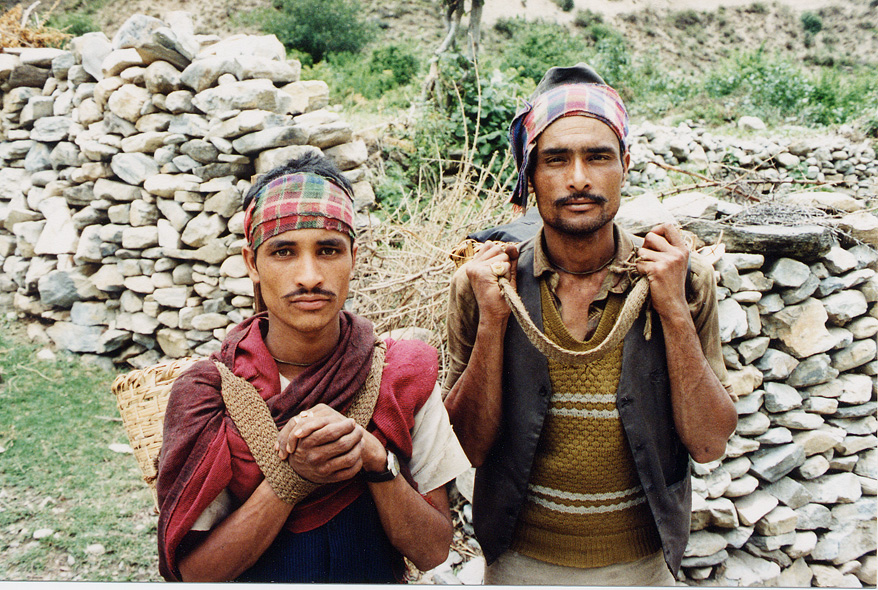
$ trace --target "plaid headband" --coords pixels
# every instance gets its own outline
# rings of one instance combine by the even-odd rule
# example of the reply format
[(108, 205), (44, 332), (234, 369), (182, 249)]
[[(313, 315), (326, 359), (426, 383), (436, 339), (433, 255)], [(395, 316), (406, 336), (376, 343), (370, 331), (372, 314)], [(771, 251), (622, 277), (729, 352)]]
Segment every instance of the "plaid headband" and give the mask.
[(321, 176), (310, 173), (295, 173), (279, 177), (266, 184), (254, 198), (246, 212), (244, 221), (245, 237), (254, 251), (267, 239), (291, 230), (304, 229), (325, 229), (339, 231), (355, 239), (353, 198), (339, 186)]
[(598, 119), (608, 125), (619, 139), (622, 152), (627, 151), (628, 117), (624, 104), (616, 91), (608, 85), (576, 83), (557, 86), (536, 97), (532, 104), (527, 102), (514, 118), (510, 128), (509, 137), (519, 175), (511, 200), (513, 204), (525, 209), (527, 204), (528, 184), (527, 172), (530, 155), (536, 144), (538, 136), (552, 123), (559, 118), (570, 115), (581, 115)]

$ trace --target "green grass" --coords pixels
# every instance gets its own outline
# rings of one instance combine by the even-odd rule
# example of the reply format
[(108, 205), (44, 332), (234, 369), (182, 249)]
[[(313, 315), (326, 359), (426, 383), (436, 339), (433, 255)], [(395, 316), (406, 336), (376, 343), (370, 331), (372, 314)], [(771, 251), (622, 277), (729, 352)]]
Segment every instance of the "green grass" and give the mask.
[[(41, 580), (143, 581), (158, 580), (155, 534), (156, 518), (152, 513), (152, 500), (132, 455), (110, 451), (109, 444), (127, 442), (110, 387), (114, 374), (85, 365), (70, 355), (49, 363), (35, 359), (35, 349), (21, 338), (1, 336), (0, 345), (0, 446), (4, 449), (0, 456), (0, 579)], [(106, 551), (98, 556), (87, 552), (88, 546), (101, 543)], [(32, 536), (39, 529), (51, 529), (55, 533), (37, 541)], [(9, 325), (0, 325), (0, 331), (8, 335)]]

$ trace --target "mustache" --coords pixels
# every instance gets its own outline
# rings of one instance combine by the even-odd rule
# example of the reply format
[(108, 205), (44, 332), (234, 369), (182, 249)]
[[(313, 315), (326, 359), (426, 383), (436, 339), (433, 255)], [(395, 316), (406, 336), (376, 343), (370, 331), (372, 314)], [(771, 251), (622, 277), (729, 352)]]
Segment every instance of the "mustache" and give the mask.
[(563, 206), (575, 202), (590, 201), (597, 204), (604, 204), (608, 202), (608, 199), (604, 196), (586, 192), (576, 192), (570, 194), (555, 201), (555, 206)]
[(319, 287), (316, 287), (312, 289), (300, 289), (283, 295), (285, 299), (293, 299), (299, 297), (313, 295), (335, 298), (336, 294), (328, 290), (323, 289)]

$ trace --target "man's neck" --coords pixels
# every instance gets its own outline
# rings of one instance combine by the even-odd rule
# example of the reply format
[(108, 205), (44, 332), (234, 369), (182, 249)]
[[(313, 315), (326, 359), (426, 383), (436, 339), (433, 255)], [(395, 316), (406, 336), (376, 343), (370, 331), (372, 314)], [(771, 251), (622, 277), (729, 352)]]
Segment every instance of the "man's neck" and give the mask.
[(315, 332), (300, 332), (284, 324), (269, 314), (269, 324), (267, 333), (264, 338), (265, 345), (285, 376), (296, 375), (329, 356), (338, 345), (340, 337), (340, 318)]
[(581, 274), (586, 275), (600, 269), (614, 257), (616, 247), (612, 222), (607, 224), (591, 234), (583, 236), (572, 236), (558, 232), (549, 227), (543, 227), (543, 237), (546, 254), (551, 264), (563, 272), (574, 275)]

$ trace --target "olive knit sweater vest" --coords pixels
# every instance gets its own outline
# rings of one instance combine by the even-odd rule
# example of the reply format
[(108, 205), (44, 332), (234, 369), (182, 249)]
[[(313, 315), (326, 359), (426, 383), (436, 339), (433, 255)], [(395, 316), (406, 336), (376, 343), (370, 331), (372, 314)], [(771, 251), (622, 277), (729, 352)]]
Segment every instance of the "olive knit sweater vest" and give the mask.
[[(637, 560), (661, 549), (661, 542), (638, 477), (616, 407), (616, 392), (621, 371), (622, 349), (620, 345), (602, 358), (586, 365), (568, 365), (549, 359), (549, 375), (553, 393), (536, 452), (525, 505), (519, 518), (512, 549), (539, 560), (570, 567), (590, 568)], [(585, 342), (576, 341), (567, 330), (545, 282), (540, 285), (545, 334), (563, 348), (574, 351), (593, 349), (606, 337), (617, 317), (624, 297), (610, 294), (595, 334)]]

